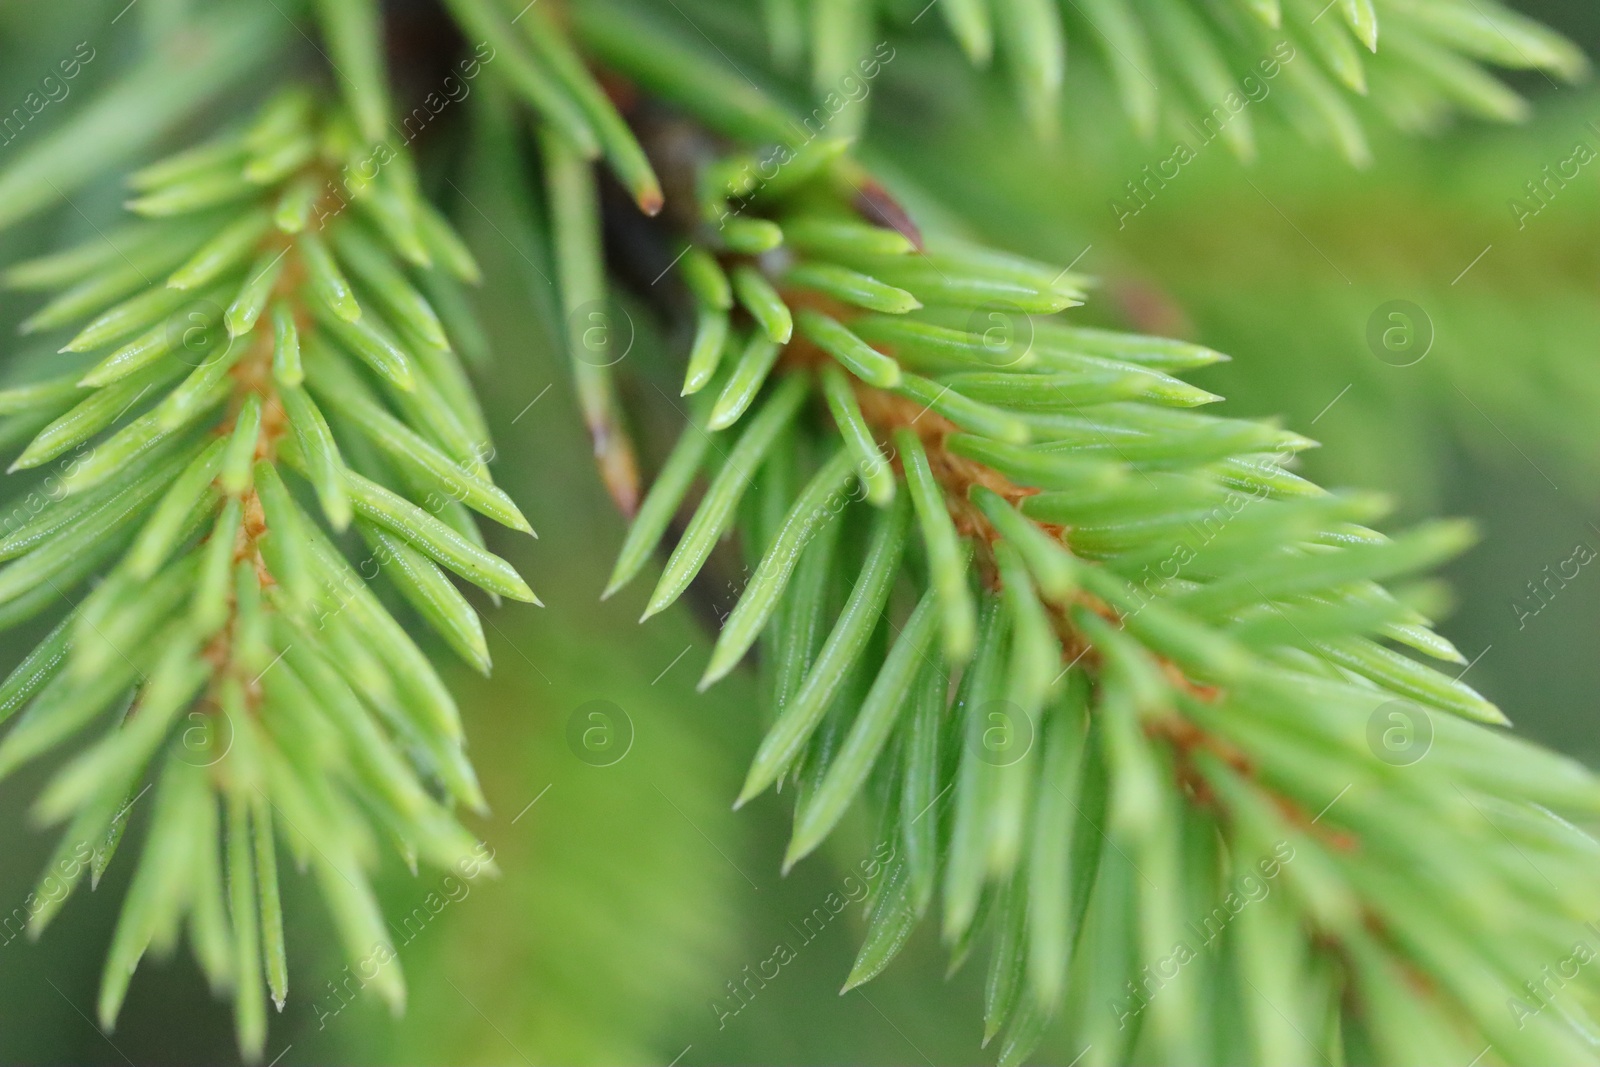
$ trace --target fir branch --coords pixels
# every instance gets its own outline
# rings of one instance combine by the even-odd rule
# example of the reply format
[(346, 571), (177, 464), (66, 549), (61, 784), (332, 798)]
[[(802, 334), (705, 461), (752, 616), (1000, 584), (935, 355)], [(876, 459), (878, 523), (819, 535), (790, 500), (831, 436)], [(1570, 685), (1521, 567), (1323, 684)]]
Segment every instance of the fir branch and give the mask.
[[(842, 134), (860, 129), (869, 102), (862, 86), (877, 76), (880, 42), (901, 42), (942, 22), (969, 62), (1008, 82), (1037, 135), (1050, 140), (1060, 135), (1065, 55), (1089, 56), (1097, 77), (1110, 81), (1137, 136), (1150, 142), (1169, 130), (1203, 129), (1245, 160), (1255, 156), (1255, 127), (1265, 110), (1293, 126), (1311, 143), (1330, 144), (1358, 166), (1371, 160), (1365, 128), (1375, 119), (1412, 131), (1437, 127), (1456, 114), (1502, 122), (1526, 118), (1528, 103), (1492, 70), (1529, 70), (1572, 83), (1586, 75), (1589, 63), (1572, 41), (1493, 0), (1230, 0), (1220, 4), (1187, 0), (942, 0), (931, 6), (883, 1), (813, 9), (807, 18), (798, 0), (764, 0), (765, 25), (772, 64), (791, 75), (807, 65), (815, 106), (837, 112)], [(713, 0), (687, 0), (684, 9), (695, 24), (719, 26), (731, 38), (738, 30), (726, 5)], [(636, 21), (650, 14), (625, 0), (586, 0), (578, 10), (609, 10), (616, 21)]]
[[(368, 141), (342, 109), (320, 107), (307, 86), (282, 90), (246, 125), (134, 173), (129, 208), (149, 221), (106, 238), (13, 267), (11, 283), (64, 291), (31, 320), (36, 330), (78, 327), (61, 351), (84, 366), (51, 382), (7, 391), (7, 409), (47, 420), (12, 469), (52, 465), (59, 478), (43, 507), (7, 533), (0, 606), (12, 624), (66, 599), (74, 610), (1, 686), (7, 715), (22, 712), (0, 746), (0, 773), (9, 773), (88, 730), (100, 731), (54, 775), (34, 806), (38, 818), (66, 829), (45, 878), (106, 869), (145, 780), (154, 781), (148, 829), (107, 960), (98, 1016), (109, 1030), (141, 956), (170, 946), (182, 925), (214, 989), (233, 993), (242, 1054), (258, 1059), (265, 1039), (264, 997), (288, 995), (274, 854), (280, 842), (314, 871), (351, 959), (383, 958), (375, 984), (398, 1011), (405, 987), (368, 880), (384, 839), (413, 864), (474, 862), (476, 843), (450, 813), (456, 803), (481, 812), (485, 803), (464, 754), (459, 711), (427, 657), (367, 584), (379, 574), (475, 669), (490, 668), (478, 615), (445, 572), (497, 595), (538, 602), (512, 567), (486, 549), (468, 509), (530, 534), (519, 508), (489, 480), (487, 435), (446, 332), (415, 278), (445, 269), (468, 281), (477, 273), (459, 240), (419, 197), (403, 150)], [(340, 55), (377, 44), (360, 20), (336, 27)], [(368, 547), (354, 567), (334, 539), (353, 522)], [(41, 934), (66, 894), (42, 894), (28, 932)], [(349, 64), (359, 75), (351, 95), (373, 110), (371, 65)], [(302, 485), (314, 490), (321, 522), (303, 505)], [(101, 582), (83, 594), (76, 587), (103, 566)]]
[[(757, 645), (775, 712), (739, 802), (785, 780), (795, 785), (795, 828), (785, 865), (813, 851), (857, 800), (878, 812), (899, 847), (847, 988), (876, 975), (933, 908), (957, 967), (980, 940), (991, 944), (984, 1017), (1003, 1063), (1021, 1062), (1050, 1023), (1065, 1025), (1088, 1062), (1339, 1062), (1344, 1056), (1435, 1063), (1491, 1045), (1507, 1061), (1584, 1060), (1586, 1015), (1505, 1008), (1585, 917), (1593, 848), (1562, 816), (1591, 820), (1600, 810), (1600, 784), (1580, 766), (1479, 724), (1505, 724), (1501, 711), (1453, 676), (1392, 646), (1455, 664), (1464, 660), (1420, 614), (1379, 585), (1449, 558), (1472, 541), (1462, 523), (1433, 523), (1391, 538), (1372, 529), (1384, 506), (1367, 495), (1328, 493), (1293, 474), (1294, 455), (1313, 443), (1277, 427), (1199, 412), (1217, 398), (1179, 376), (1224, 357), (1183, 342), (1076, 327), (1061, 312), (1082, 300), (1086, 281), (1054, 267), (921, 232), (853, 160), (806, 144), (746, 142), (748, 155), (702, 159), (681, 273), (694, 332), (685, 390), (711, 397), (643, 503), (608, 593), (638, 574), (700, 466), (710, 479), (649, 600), (648, 617), (685, 593), (720, 535), (736, 529), (758, 566), (722, 629), (703, 683), (712, 684)], [(731, 137), (749, 127), (703, 91), (716, 75), (666, 78), (672, 55), (636, 56), (596, 17), (579, 25), (617, 67)], [(1384, 730), (1426, 730), (1426, 761), (1385, 746)], [(731, 220), (770, 236), (759, 250), (727, 236)], [(1490, 827), (1514, 846), (1485, 845)]]
[[(454, 18), (503, 56), (504, 87), (535, 115), (568, 353), (602, 477), (632, 525), (606, 595), (638, 577), (700, 473), (709, 478), (644, 611), (659, 613), (689, 589), (724, 534), (740, 533), (755, 573), (718, 638), (703, 688), (758, 649), (774, 716), (738, 801), (792, 781), (796, 821), (785, 867), (817, 850), (860, 799), (898, 845), (846, 989), (877, 975), (934, 908), (955, 968), (988, 942), (983, 1025), (1004, 1063), (1020, 1062), (1055, 1020), (1086, 1044), (1086, 1060), (1465, 1061), (1486, 1041), (1507, 1061), (1576, 1062), (1588, 1055), (1584, 1010), (1506, 1012), (1505, 996), (1566, 951), (1595, 871), (1593, 840), (1563, 819), (1595, 817), (1600, 789), (1583, 768), (1482, 726), (1505, 718), (1468, 685), (1394, 646), (1452, 663), (1462, 658), (1419, 612), (1379, 584), (1436, 564), (1471, 541), (1459, 523), (1384, 536), (1371, 497), (1327, 493), (1292, 473), (1302, 436), (1196, 410), (1219, 399), (1181, 376), (1223, 357), (1199, 346), (1072, 326), (1087, 278), (921, 229), (848, 150), (865, 113), (850, 108), (822, 136), (743, 78), (682, 48), (629, 6), (588, 0), (552, 16), (492, 0), (449, 0)], [(490, 666), (478, 615), (446, 571), (493, 595), (538, 602), (511, 566), (487, 550), (470, 511), (533, 532), (489, 475), (486, 426), (457, 360), (454, 283), (478, 278), (470, 252), (420, 194), (410, 155), (383, 140), (389, 104), (380, 6), (370, 0), (316, 2), (342, 107), (287, 87), (245, 124), (131, 176), (133, 227), (10, 269), (11, 285), (55, 294), (25, 325), (30, 333), (76, 328), (61, 350), (70, 372), (0, 392), (15, 471), (51, 467), (57, 479), (0, 539), (0, 626), (26, 621), (68, 598), (73, 608), (0, 686), (0, 776), (99, 728), (47, 783), (34, 812), (66, 828), (46, 876), (98, 882), (147, 788), (149, 825), (108, 956), (98, 1010), (111, 1027), (139, 959), (186, 934), (213, 989), (233, 993), (241, 1051), (261, 1055), (266, 997), (288, 995), (276, 843), (313, 870), (351, 957), (383, 957), (376, 985), (397, 1010), (405, 993), (368, 879), (385, 838), (408, 860), (454, 865), (477, 854), (452, 807), (483, 808), (454, 703), (430, 661), (367, 583), (378, 574), (475, 669)], [(1359, 163), (1368, 153), (1353, 93), (1411, 125), (1457, 110), (1512, 119), (1522, 105), (1482, 64), (1578, 76), (1584, 62), (1565, 40), (1484, 0), (1246, 0), (1239, 4), (947, 0), (940, 15), (976, 64), (999, 55), (1039, 133), (1055, 131), (1068, 32), (1089, 32), (1141, 133), (1193, 115), (1249, 156), (1251, 79), (1284, 77), (1271, 107)], [(613, 377), (598, 160), (671, 244), (693, 335), (684, 370), (693, 421), (643, 500)], [(228, 11), (201, 27), (209, 46), (171, 78), (156, 54), (0, 176), (0, 225), (14, 222), (147, 148), (281, 45), (282, 15)], [(826, 96), (854, 77), (874, 38), (876, 4), (767, 2), (776, 58), (810, 57), (812, 89)], [(1393, 760), (1380, 739), (1396, 716), (1431, 739), (1428, 761)], [(663, 106), (687, 116), (680, 144), (645, 135)], [(48, 925), (65, 894), (41, 893), (31, 932)]]

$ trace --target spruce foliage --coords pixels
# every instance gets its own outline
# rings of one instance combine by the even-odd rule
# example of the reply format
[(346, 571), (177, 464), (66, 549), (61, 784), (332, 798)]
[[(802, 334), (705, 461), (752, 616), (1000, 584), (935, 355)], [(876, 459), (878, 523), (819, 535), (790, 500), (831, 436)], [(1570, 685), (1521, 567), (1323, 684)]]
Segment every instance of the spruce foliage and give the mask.
[[(136, 803), (151, 809), (134, 877), (108, 954), (98, 1009), (102, 1026), (112, 1027), (136, 965), (147, 950), (168, 951), (183, 929), (214, 990), (234, 993), (241, 1050), (260, 1056), (268, 993), (280, 1008), (289, 992), (276, 859), (279, 843), (314, 874), (351, 958), (372, 967), (380, 994), (399, 1011), (405, 990), (367, 874), (386, 848), (442, 867), (476, 863), (477, 845), (449, 809), (483, 807), (455, 703), (426, 654), (368, 585), (379, 574), (464, 661), (485, 672), (490, 663), (478, 615), (445, 572), (498, 596), (537, 602), (515, 570), (485, 548), (471, 511), (531, 533), (523, 514), (488, 477), (489, 435), (448, 335), (423, 289), (447, 292), (478, 270), (449, 224), (418, 194), (410, 159), (381, 136), (382, 117), (353, 92), (350, 110), (319, 106), (310, 87), (291, 85), (223, 134), (132, 173), (127, 207), (140, 221), (8, 270), (9, 285), (54, 294), (23, 326), (31, 334), (73, 329), (60, 349), (74, 369), (0, 394), (11, 423), (38, 430), (11, 468), (48, 473), (8, 517), (0, 594), (7, 625), (65, 603), (72, 609), (0, 687), (0, 709), (17, 720), (0, 743), (0, 773), (9, 773), (81, 733), (93, 735), (42, 791), (33, 809), (42, 822), (65, 827), (28, 928), (37, 937), (67, 899), (54, 882), (100, 881)], [(338, 23), (331, 39), (375, 63), (377, 40), (343, 41)]]
[[(1485, 833), (1531, 833), (1559, 854), (1587, 840), (1557, 813), (1591, 819), (1600, 793), (1585, 770), (1478, 725), (1505, 723), (1493, 704), (1426, 661), (1465, 664), (1414, 605), (1382, 587), (1459, 552), (1471, 539), (1460, 523), (1433, 523), (1389, 538), (1370, 528), (1387, 507), (1369, 495), (1328, 493), (1292, 474), (1293, 456), (1313, 442), (1273, 426), (1201, 414), (1215, 397), (1179, 377), (1224, 357), (1195, 345), (1071, 326), (1086, 282), (1066, 271), (912, 229), (904, 213), (829, 141), (713, 160), (704, 168), (700, 237), (678, 262), (697, 317), (684, 390), (699, 407), (635, 519), (611, 585), (634, 578), (702, 468), (710, 478), (647, 603), (647, 617), (682, 595), (722, 534), (736, 528), (758, 562), (720, 633), (702, 684), (713, 684), (758, 645), (775, 721), (753, 760), (740, 801), (785, 781), (796, 791), (789, 864), (814, 851), (858, 797), (865, 797), (898, 850), (846, 989), (879, 973), (930, 911), (958, 964), (987, 941), (985, 1036), (1000, 1038), (1000, 1062), (1019, 1062), (1058, 1015), (1090, 1062), (1307, 1062), (1344, 1057), (1434, 1063), (1492, 1045), (1512, 1061), (1584, 1059), (1582, 1032), (1554, 1013), (1523, 1020), (1506, 1011), (1506, 993), (1553, 958), (1586, 905), (1576, 883), (1560, 891), (1515, 854), (1483, 848)], [(708, 125), (719, 122), (717, 98), (656, 82)], [(1404, 758), (1419, 729), (1432, 739), (1427, 762)]]
[[(1385, 500), (1324, 490), (1293, 473), (1308, 439), (1272, 424), (1203, 413), (1218, 398), (1183, 377), (1226, 357), (1199, 345), (1076, 325), (1090, 279), (970, 241), (905, 205), (854, 153), (861, 107), (812, 126), (780, 98), (625, 3), (576, 2), (556, 12), (489, 0), (447, 0), (464, 37), (492, 48), (491, 82), (529, 112), (575, 386), (604, 483), (631, 522), (605, 596), (629, 586), (669, 544), (645, 619), (685, 596), (723, 538), (737, 536), (751, 575), (717, 637), (702, 689), (756, 654), (769, 722), (737, 802), (789, 784), (795, 809), (786, 867), (815, 852), (859, 803), (894, 846), (847, 989), (882, 973), (924, 918), (936, 924), (956, 968), (984, 946), (984, 1032), (1003, 1064), (1024, 1061), (1048, 1026), (1063, 1026), (1087, 1062), (1457, 1062), (1593, 1060), (1583, 1008), (1506, 1005), (1570, 947), (1600, 864), (1582, 823), (1600, 815), (1600, 784), (1581, 766), (1510, 737), (1502, 713), (1444, 666), (1465, 663), (1427, 618), (1433, 589), (1412, 579), (1472, 541), (1455, 521), (1380, 534)], [(62, 335), (66, 370), (0, 392), (16, 470), (47, 470), (0, 537), (0, 622), (71, 608), (0, 688), (0, 775), (86, 734), (34, 804), (41, 820), (66, 827), (45, 877), (99, 881), (137, 804), (150, 808), (101, 988), (100, 1021), (111, 1026), (140, 957), (186, 937), (213, 987), (233, 993), (241, 1050), (261, 1055), (267, 999), (287, 996), (277, 846), (314, 874), (352, 960), (377, 960), (378, 987), (397, 1010), (405, 991), (367, 877), (384, 849), (444, 867), (481, 862), (453, 808), (482, 809), (454, 701), (391, 602), (479, 671), (490, 666), (478, 615), (450, 574), (492, 596), (538, 602), (516, 571), (486, 548), (472, 512), (531, 534), (520, 509), (490, 480), (488, 433), (458, 354), (473, 326), (460, 287), (478, 276), (473, 256), (427, 197), (392, 118), (378, 4), (319, 0), (300, 13), (341, 99), (293, 79), (212, 137), (132, 172), (127, 226), (7, 270), (10, 286), (50, 294), (25, 329)], [(1053, 131), (1068, 33), (1095, 39), (1137, 130), (1220, 103), (1274, 42), (1292, 42), (1276, 107), (1359, 162), (1367, 152), (1350, 93), (1413, 125), (1453, 108), (1509, 119), (1520, 105), (1478, 62), (1577, 75), (1583, 58), (1550, 32), (1482, 0), (1338, 0), (1328, 5), (942, 0), (939, 14), (974, 63), (1001, 55), (1037, 128)], [(285, 49), (282, 26), (246, 3), (210, 14), (211, 56), (158, 90), (143, 67), (1, 175), (0, 217), (12, 222), (151, 146), (233, 78), (247, 51)], [(608, 225), (660, 260), (668, 316), (682, 325), (688, 424), (643, 491), (608, 351)], [(779, 69), (808, 56), (820, 96), (875, 61), (873, 20), (910, 33), (923, 16), (904, 5), (769, 0), (762, 8)], [(1225, 137), (1248, 156), (1247, 116), (1234, 112)], [(713, 26), (743, 13), (702, 0)]]

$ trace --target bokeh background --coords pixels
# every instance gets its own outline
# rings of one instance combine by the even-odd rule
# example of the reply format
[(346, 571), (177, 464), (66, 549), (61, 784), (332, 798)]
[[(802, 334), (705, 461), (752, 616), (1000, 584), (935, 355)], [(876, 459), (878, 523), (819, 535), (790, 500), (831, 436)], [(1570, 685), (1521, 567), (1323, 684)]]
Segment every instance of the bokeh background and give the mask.
[[(857, 825), (783, 879), (777, 872), (787, 829), (784, 799), (768, 795), (737, 814), (728, 809), (761, 724), (752, 684), (738, 677), (702, 695), (692, 689), (738, 577), (736, 559), (680, 606), (638, 627), (645, 581), (604, 605), (597, 600), (624, 528), (594, 478), (555, 336), (537, 200), (513, 146), (520, 134), (474, 97), (430, 132), (431, 179), (471, 238), (490, 276), (478, 299), (491, 355), (477, 370), (500, 450), (495, 477), (523, 506), (542, 538), (497, 543), (546, 597), (547, 609), (511, 605), (489, 615), (494, 679), (455, 672), (474, 756), (495, 813), (473, 827), (495, 851), (503, 877), (452, 886), (395, 865), (382, 887), (392, 917), (412, 916), (399, 951), (412, 993), (402, 1020), (346, 984), (326, 918), (303, 885), (289, 877), (291, 1000), (270, 1033), (268, 1057), (292, 1063), (982, 1063), (976, 967), (946, 979), (944, 957), (926, 928), (879, 981), (839, 997), (864, 921), (856, 904), (837, 916), (735, 1015), (726, 985), (772, 954), (866, 857), (869, 827)], [(1110, 206), (1143, 166), (1170, 153), (1166, 139), (1137, 143), (1095, 67), (1071, 62), (1062, 136), (1052, 145), (1032, 141), (1003, 85), (970, 73), (938, 30), (906, 42), (872, 88), (863, 152), (916, 208), (1005, 246), (1098, 275), (1102, 287), (1082, 319), (1192, 337), (1236, 357), (1197, 378), (1238, 415), (1273, 416), (1323, 443), (1304, 463), (1318, 481), (1390, 491), (1401, 519), (1452, 513), (1477, 520), (1484, 542), (1445, 571), (1456, 605), (1441, 628), (1473, 661), (1468, 679), (1509, 712), (1521, 732), (1600, 766), (1600, 567), (1589, 567), (1541, 601), (1529, 590), (1582, 546), (1600, 553), (1600, 159), (1520, 224), (1511, 202), (1581, 143), (1600, 152), (1600, 91), (1521, 77), (1534, 117), (1516, 129), (1460, 124), (1419, 140), (1377, 133), (1374, 165), (1362, 172), (1263, 123), (1261, 159), (1247, 168), (1215, 145), (1127, 219)], [(41, 943), (0, 942), (0, 1063), (233, 1063), (229, 1009), (211, 998), (186, 954), (142, 965), (115, 1034), (102, 1035), (88, 1018), (128, 865), (117, 864), (96, 893), (79, 892)], [(87, 39), (97, 56), (42, 125), (81, 105), (142, 33), (175, 31), (157, 16), (120, 17), (127, 1), (57, 3), (61, 18), (38, 20), (33, 0), (0, 2), (0, 104), (27, 94), (36, 67)], [(623, 298), (635, 335), (622, 369), (648, 468), (669, 440), (683, 338), (662, 336), (649, 305)], [(0, 785), (0, 912), (23, 901), (52, 842), (27, 820), (28, 803), (51, 768), (41, 765)], [(0, 261), (13, 262), (114, 216), (120, 196), (110, 184), (6, 238)], [(1600, 11), (1592, 0), (1521, 0), (1513, 5), (1558, 27), (1600, 57)], [(1399, 300), (1431, 343), (1414, 363), (1369, 345), (1369, 324)], [(609, 766), (582, 761), (568, 737), (598, 708), (629, 743)], [(735, 59), (761, 48), (754, 16), (724, 28)], [(0, 328), (9, 336), (29, 304), (1, 295)], [(5, 667), (32, 644), (15, 632), (1, 637)], [(0, 368), (26, 354), (22, 342), (5, 343)], [(1046, 1044), (1039, 1060), (1070, 1059)]]

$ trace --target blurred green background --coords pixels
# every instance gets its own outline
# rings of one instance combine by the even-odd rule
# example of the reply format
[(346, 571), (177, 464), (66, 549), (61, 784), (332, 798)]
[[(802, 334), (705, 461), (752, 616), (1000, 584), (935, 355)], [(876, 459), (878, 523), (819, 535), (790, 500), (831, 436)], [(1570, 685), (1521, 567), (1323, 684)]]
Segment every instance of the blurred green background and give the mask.
[[(710, 629), (732, 590), (705, 582), (694, 601), (638, 627), (643, 582), (606, 605), (596, 601), (624, 527), (599, 489), (551, 327), (551, 302), (527, 173), (477, 100), (428, 149), (461, 180), (444, 197), (471, 237), (491, 277), (478, 300), (495, 356), (478, 375), (499, 442), (496, 478), (523, 506), (542, 538), (498, 542), (550, 605), (489, 613), (494, 679), (455, 673), (473, 751), (495, 814), (474, 827), (495, 851), (503, 877), (452, 887), (394, 865), (383, 886), (391, 915), (415, 917), (399, 951), (411, 988), (409, 1013), (394, 1021), (372, 997), (334, 995), (342, 967), (319, 905), (289, 878), (291, 1000), (270, 1033), (268, 1057), (291, 1063), (987, 1063), (979, 1044), (976, 967), (944, 980), (944, 957), (926, 929), (878, 982), (838, 997), (864, 922), (857, 904), (842, 911), (736, 1014), (728, 991), (833, 894), (868, 851), (869, 827), (856, 826), (784, 879), (777, 874), (787, 831), (784, 798), (766, 797), (736, 814), (728, 809), (761, 721), (748, 678), (694, 694)], [(1005, 246), (1093, 273), (1103, 282), (1084, 319), (1190, 336), (1236, 357), (1198, 378), (1238, 415), (1273, 415), (1324, 444), (1305, 463), (1319, 481), (1391, 491), (1403, 519), (1448, 512), (1477, 519), (1485, 541), (1446, 572), (1457, 603), (1442, 629), (1474, 661), (1467, 678), (1510, 713), (1523, 733), (1600, 765), (1595, 693), (1600, 686), (1600, 574), (1584, 570), (1542, 606), (1527, 589), (1583, 545), (1600, 550), (1600, 447), (1600, 162), (1589, 166), (1520, 229), (1509, 202), (1581, 142), (1600, 149), (1600, 92), (1521, 78), (1535, 117), (1520, 129), (1455, 126), (1422, 141), (1376, 134), (1376, 164), (1363, 173), (1268, 128), (1253, 167), (1211, 148), (1128, 219), (1109, 202), (1169, 147), (1135, 142), (1095, 68), (1072, 64), (1064, 134), (1054, 146), (1032, 143), (1002, 85), (970, 74), (940, 32), (907, 43), (873, 89), (864, 152), (911, 202)], [(87, 1018), (128, 866), (116, 864), (98, 893), (79, 893), (41, 943), (0, 943), (0, 1063), (228, 1063), (236, 1058), (227, 1006), (212, 1000), (186, 955), (142, 965), (116, 1033), (102, 1036)], [(50, 121), (80, 104), (113, 70), (137, 25), (109, 21), (126, 2), (72, 4), (46, 30), (21, 1), (0, 4), (0, 101), (25, 95), (41, 60), (88, 39), (98, 55)], [(660, 338), (646, 306), (627, 305), (637, 333), (622, 370), (642, 417), (637, 428), (647, 469), (671, 437), (671, 381), (683, 339)], [(25, 817), (44, 765), (0, 787), (0, 910), (22, 903), (51, 844)], [(115, 216), (119, 193), (109, 185), (9, 237), (8, 263)], [(1406, 367), (1378, 358), (1367, 339), (1374, 313), (1396, 299), (1414, 304), (1433, 339), (1424, 358)], [(1548, 21), (1600, 56), (1600, 12), (1592, 0), (1524, 0), (1514, 6)], [(595, 701), (631, 744), (609, 767), (581, 762), (567, 738)], [(0, 320), (13, 327), (29, 304), (0, 296)], [(752, 22), (729, 30), (752, 53), (761, 46)], [(23, 633), (6, 635), (5, 666), (29, 646)], [(1046, 1045), (1041, 1062), (1072, 1058)]]

